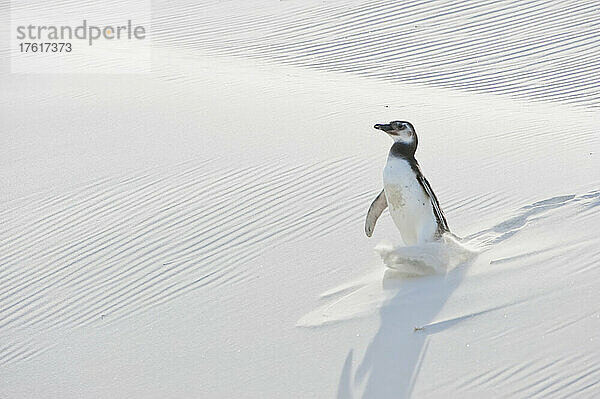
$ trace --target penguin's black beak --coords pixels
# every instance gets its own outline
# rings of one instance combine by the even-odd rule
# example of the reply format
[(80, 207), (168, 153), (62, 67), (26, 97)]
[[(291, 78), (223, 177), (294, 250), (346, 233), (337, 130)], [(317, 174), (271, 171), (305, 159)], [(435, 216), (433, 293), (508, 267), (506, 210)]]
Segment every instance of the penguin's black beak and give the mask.
[(391, 132), (393, 129), (391, 125), (389, 124), (375, 124), (374, 127), (376, 129), (381, 130), (387, 133)]

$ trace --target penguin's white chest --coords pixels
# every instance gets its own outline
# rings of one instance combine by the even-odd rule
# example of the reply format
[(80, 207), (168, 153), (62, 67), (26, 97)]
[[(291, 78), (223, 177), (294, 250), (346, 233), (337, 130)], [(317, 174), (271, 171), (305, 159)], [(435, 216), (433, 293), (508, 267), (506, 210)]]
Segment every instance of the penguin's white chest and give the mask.
[(383, 173), (384, 188), (390, 214), (401, 235), (405, 245), (417, 245), (433, 240), (437, 229), (437, 223), (432, 204), (418, 180), (408, 161), (400, 157), (389, 156)]

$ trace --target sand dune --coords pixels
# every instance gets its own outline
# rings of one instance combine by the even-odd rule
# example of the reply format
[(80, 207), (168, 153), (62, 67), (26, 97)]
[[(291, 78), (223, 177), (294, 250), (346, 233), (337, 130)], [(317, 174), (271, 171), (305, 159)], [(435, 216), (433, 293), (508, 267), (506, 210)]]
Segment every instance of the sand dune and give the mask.
[(600, 17), (600, 11), (596, 1), (581, 1), (567, 4), (561, 1), (484, 1), (480, 2), (464, 1), (328, 1), (287, 2), (263, 0), (244, 5), (238, 2), (209, 2), (201, 4), (172, 3), (157, 5), (153, 22), (157, 42), (188, 49), (201, 48), (217, 54), (239, 55), (272, 59), (282, 62), (327, 70), (352, 72), (384, 79), (472, 91), (481, 91), (537, 100), (552, 100), (594, 107), (598, 105), (597, 74), (600, 58), (597, 49), (597, 27)]
[[(598, 288), (600, 181), (596, 77), (597, 7), (593, 2), (511, 2), (259, 1), (248, 4), (236, 1), (158, 2), (153, 7), (153, 74), (63, 76), (0, 74), (0, 131), (0, 355), (0, 397), (337, 397), (341, 398), (454, 397), (595, 397), (600, 388)], [(462, 246), (403, 248), (387, 212), (383, 214), (371, 239), (364, 237), (363, 221), (370, 202), (381, 189), (381, 173), (391, 141), (371, 125), (395, 119), (411, 120), (419, 133), (418, 161), (440, 200), (453, 233), (462, 238)], [(434, 267), (415, 273), (413, 260), (445, 260), (446, 274)]]
[[(109, 316), (111, 320), (125, 318), (144, 309), (203, 288), (208, 289), (224, 284), (236, 285), (253, 276), (245, 265), (255, 260), (262, 248), (278, 243), (287, 243), (318, 229), (317, 237), (325, 235), (341, 223), (359, 222), (363, 205), (371, 193), (356, 194), (341, 178), (344, 174), (355, 174), (365, 163), (358, 160), (340, 160), (309, 165), (275, 168), (261, 164), (248, 168), (223, 170), (207, 162), (192, 166), (188, 162), (174, 170), (95, 182), (81, 189), (58, 197), (26, 202), (18, 211), (12, 208), (6, 214), (15, 217), (4, 224), (2, 281), (6, 288), (3, 292), (0, 325), (4, 330), (14, 326), (27, 329), (70, 329), (85, 326)], [(22, 360), (16, 357), (7, 360)]]

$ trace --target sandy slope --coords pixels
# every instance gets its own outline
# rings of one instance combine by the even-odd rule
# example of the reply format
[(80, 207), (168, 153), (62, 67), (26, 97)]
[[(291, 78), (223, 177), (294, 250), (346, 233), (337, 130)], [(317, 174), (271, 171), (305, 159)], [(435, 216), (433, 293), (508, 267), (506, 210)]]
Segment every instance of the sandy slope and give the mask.
[[(157, 4), (154, 11), (155, 41), (189, 49), (202, 48), (215, 53), (275, 59), (280, 62), (338, 71), (348, 71), (386, 79), (473, 91), (482, 91), (531, 99), (550, 99), (596, 107), (599, 101), (597, 71), (600, 61), (597, 26), (600, 21), (600, 6), (593, 0), (571, 2), (538, 0), (518, 1), (506, 0), (466, 1), (323, 0), (295, 1), (256, 0), (246, 6), (237, 1), (183, 2)], [(184, 7), (190, 12), (181, 12)]]
[[(551, 100), (541, 103), (407, 83), (384, 66), (367, 73), (395, 79), (385, 81), (332, 70), (358, 71), (332, 59), (318, 58), (327, 71), (229, 55), (242, 47), (248, 56), (257, 55), (252, 36), (241, 34), (249, 27), (269, 30), (272, 40), (289, 37), (292, 24), (304, 40), (324, 38), (323, 30), (314, 28), (320, 18), (335, 26), (348, 11), (339, 3), (260, 2), (253, 11), (234, 2), (214, 2), (209, 9), (158, 4), (154, 75), (61, 77), (0, 75), (1, 96), (2, 199), (0, 213), (0, 397), (408, 397), (593, 397), (600, 389), (598, 282), (599, 240), (595, 231), (600, 218), (598, 113), (588, 106), (596, 101), (587, 68), (573, 68), (563, 86), (552, 80), (556, 91), (530, 91), (532, 74), (496, 76), (505, 86), (494, 84), (492, 64), (479, 67), (484, 85), (473, 85), (472, 74), (433, 85), (511, 93), (510, 86), (522, 97)], [(446, 212), (451, 228), (482, 254), (446, 274), (408, 280), (385, 268), (373, 249), (381, 241), (397, 242), (397, 232), (386, 214), (369, 240), (361, 229), (367, 207), (381, 187), (381, 172), (390, 141), (370, 125), (397, 118), (413, 121), (420, 135), (418, 158)], [(552, 28), (529, 19), (538, 14), (518, 11), (536, 7), (574, 21), (584, 3), (567, 12), (548, 4), (530, 2), (501, 15), (543, 33)], [(384, 28), (393, 3), (354, 3), (357, 35), (367, 26)], [(176, 29), (189, 16), (213, 19), (195, 39), (205, 50), (192, 47)], [(494, 20), (468, 14), (477, 8), (463, 7), (457, 11), (467, 25), (496, 29)], [(556, 27), (557, 57), (569, 57), (569, 42)], [(424, 53), (434, 55), (425, 35), (414, 34), (409, 40)], [(433, 37), (460, 44), (461, 35), (437, 29)], [(546, 52), (539, 65), (540, 74), (558, 69)], [(422, 16), (445, 4), (411, 4)], [(235, 27), (218, 21), (228, 11), (240, 13)], [(302, 66), (310, 65), (292, 46), (285, 54)], [(353, 45), (352, 54), (370, 66), (376, 61)], [(260, 58), (282, 58), (283, 47), (262, 54)], [(481, 35), (473, 35), (474, 53), (486, 46)], [(529, 69), (527, 51), (511, 61)], [(326, 39), (342, 50), (337, 28)], [(577, 106), (561, 103), (569, 89)], [(574, 50), (583, 63), (588, 47)], [(457, 56), (444, 51), (446, 64)], [(289, 27), (274, 23), (292, 19)]]

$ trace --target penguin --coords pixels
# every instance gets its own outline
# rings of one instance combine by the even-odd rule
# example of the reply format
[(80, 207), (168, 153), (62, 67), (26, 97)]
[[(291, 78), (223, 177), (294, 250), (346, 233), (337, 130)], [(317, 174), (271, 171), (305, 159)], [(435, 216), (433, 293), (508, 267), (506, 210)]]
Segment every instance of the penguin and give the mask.
[(415, 129), (410, 122), (402, 121), (393, 121), (388, 124), (377, 124), (373, 127), (386, 133), (395, 141), (389, 152), (383, 175), (384, 188), (371, 204), (366, 217), (365, 230), (367, 236), (371, 238), (377, 220), (383, 211), (388, 207), (391, 216), (401, 235), (403, 243), (408, 246), (419, 245), (440, 239), (444, 233), (450, 232), (447, 222), (438, 200), (428, 181), (422, 173), (419, 165), (415, 157), (418, 141)]

